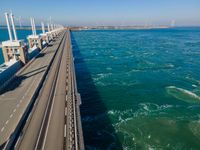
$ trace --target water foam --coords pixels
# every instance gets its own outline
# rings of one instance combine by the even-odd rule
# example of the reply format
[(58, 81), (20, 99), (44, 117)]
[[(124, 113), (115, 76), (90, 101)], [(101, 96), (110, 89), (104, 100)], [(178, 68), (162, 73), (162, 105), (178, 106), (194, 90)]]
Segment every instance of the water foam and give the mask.
[(180, 88), (173, 86), (168, 86), (167, 88), (166, 86), (167, 93), (172, 96), (180, 100), (190, 103), (200, 103), (200, 97), (196, 94), (188, 90)]

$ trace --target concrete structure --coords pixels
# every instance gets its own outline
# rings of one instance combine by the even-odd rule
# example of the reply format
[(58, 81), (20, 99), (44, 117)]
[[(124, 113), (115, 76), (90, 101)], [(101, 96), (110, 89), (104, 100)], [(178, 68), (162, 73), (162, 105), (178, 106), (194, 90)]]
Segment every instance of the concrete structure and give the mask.
[(43, 47), (42, 37), (39, 35), (37, 35), (36, 31), (34, 18), (30, 18), (31, 22), (32, 30), (32, 35), (30, 35), (28, 36), (29, 48), (35, 48), (33, 47), (38, 48), (41, 50)]
[(43, 54), (32, 62), (32, 63), (19, 73), (13, 83), (7, 86), (0, 97), (0, 148), (11, 149), (35, 149), (62, 150), (66, 149), (73, 150), (84, 150), (84, 146), (79, 108), (81, 101), (77, 88), (73, 58), (70, 35), (69, 31), (61, 30), (58, 36), (51, 42), (52, 46), (42, 51)]
[[(58, 47), (62, 37), (61, 35), (54, 43), (51, 44), (54, 46), (46, 48), (41, 54), (42, 57), (39, 57), (32, 62), (20, 71), (12, 81), (12, 84), (8, 84), (3, 91), (0, 91), (0, 149), (1, 149), (10, 137), (10, 136), (17, 127), (20, 121), (22, 116), (25, 112), (28, 106), (32, 101), (32, 99), (39, 86), (47, 71), (48, 66), (53, 59), (53, 57)], [(12, 118), (9, 117), (11, 112), (15, 109), (16, 109), (16, 111), (12, 117)], [(9, 123), (5, 122), (9, 119)]]
[(8, 62), (12, 60), (13, 59), (17, 60), (21, 60), (22, 63), (25, 64), (28, 62), (28, 48), (22, 40), (17, 40), (19, 41), (8, 41), (2, 42), (2, 49), (5, 62)]
[(12, 78), (15, 73), (22, 67), (22, 63), (21, 65), (20, 61), (17, 61), (13, 60), (11, 61), (0, 65), (0, 83), (1, 87), (0, 85), (0, 90), (5, 86), (6, 86), (7, 81)]
[(52, 33), (52, 28), (51, 30), (50, 24), (47, 24), (48, 30), (48, 32), (46, 33), (49, 39), (49, 40), (53, 40), (54, 37)]
[(37, 35), (32, 35), (28, 36), (29, 49), (30, 48), (35, 48), (33, 47), (38, 48), (41, 50), (43, 47), (43, 41), (41, 36)]
[[(8, 62), (13, 59), (17, 60), (21, 60), (23, 64), (27, 63), (28, 59), (28, 48), (26, 44), (25, 44), (23, 40), (19, 40), (17, 39), (17, 35), (14, 22), (13, 14), (11, 14), (5, 13), (6, 20), (9, 36), (10, 40), (2, 42), (2, 49), (5, 62)], [(12, 32), (10, 27), (9, 16), (12, 24), (13, 34), (14, 34), (14, 38), (13, 40)]]

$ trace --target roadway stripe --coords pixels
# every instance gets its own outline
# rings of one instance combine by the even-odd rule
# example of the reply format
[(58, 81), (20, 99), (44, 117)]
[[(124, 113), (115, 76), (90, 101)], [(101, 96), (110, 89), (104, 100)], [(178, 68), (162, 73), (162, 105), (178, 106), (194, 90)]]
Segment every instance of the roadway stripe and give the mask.
[(65, 107), (65, 116), (67, 116), (67, 107)]
[(5, 124), (8, 124), (9, 120), (7, 120)]
[(1, 132), (3, 132), (5, 128), (4, 126), (1, 130)]
[(64, 128), (64, 137), (66, 137), (67, 128), (65, 123)]

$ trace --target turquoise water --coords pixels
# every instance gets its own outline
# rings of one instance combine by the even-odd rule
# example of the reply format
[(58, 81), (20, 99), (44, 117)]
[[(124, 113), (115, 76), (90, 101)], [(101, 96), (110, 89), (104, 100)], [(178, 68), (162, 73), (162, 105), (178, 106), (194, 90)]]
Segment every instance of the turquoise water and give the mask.
[[(23, 40), (26, 42), (27, 42), (27, 36), (33, 33), (32, 32), (31, 30), (17, 30), (17, 33), (18, 39)], [(7, 29), (0, 29), (0, 42), (8, 40), (9, 38)], [(3, 57), (2, 50), (0, 47), (0, 64), (4, 63), (4, 58)], [(37, 30), (37, 33), (41, 33), (41, 30)]]
[(104, 30), (82, 31), (72, 32), (72, 40), (78, 86), (79, 91), (82, 97), (82, 102), (81, 111), (84, 137), (86, 149), (125, 149), (129, 150), (140, 149), (167, 149), (186, 150), (191, 149), (196, 150), (200, 150), (200, 51), (200, 28), (176, 28), (174, 29), (142, 30)]

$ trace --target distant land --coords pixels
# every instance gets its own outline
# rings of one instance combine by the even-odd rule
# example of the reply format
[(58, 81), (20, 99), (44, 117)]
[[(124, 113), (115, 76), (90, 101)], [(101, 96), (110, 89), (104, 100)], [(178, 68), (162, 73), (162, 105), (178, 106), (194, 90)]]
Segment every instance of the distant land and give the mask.
[(99, 29), (114, 29), (112, 30), (117, 29), (159, 29), (170, 28), (170, 26), (94, 26), (90, 27), (86, 26), (84, 27), (70, 27), (71, 30), (84, 30)]
[[(170, 26), (70, 26), (69, 28), (72, 30), (83, 30), (98, 29), (157, 29), (166, 28), (170, 28)], [(31, 27), (29, 26), (21, 26), (23, 27), (16, 26), (16, 29), (19, 30), (31, 30)], [(7, 29), (7, 26), (0, 26), (0, 29)], [(36, 26), (37, 31), (38, 30), (42, 30), (40, 26)], [(47, 28), (44, 29), (47, 30)]]

